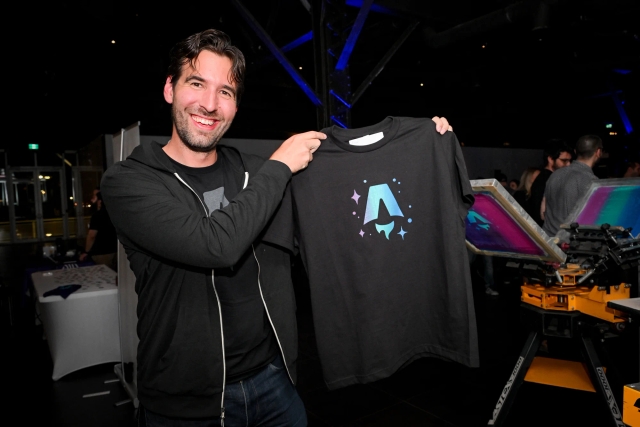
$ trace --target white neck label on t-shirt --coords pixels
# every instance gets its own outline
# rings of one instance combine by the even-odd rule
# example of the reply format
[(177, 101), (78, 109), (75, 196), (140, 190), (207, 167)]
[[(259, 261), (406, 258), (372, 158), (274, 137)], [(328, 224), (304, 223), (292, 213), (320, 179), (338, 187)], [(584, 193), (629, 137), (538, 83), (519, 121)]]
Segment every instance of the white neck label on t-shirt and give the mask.
[(377, 142), (384, 138), (384, 134), (383, 132), (379, 132), (374, 134), (368, 135), (366, 135), (362, 137), (351, 140), (349, 140), (349, 144), (351, 145), (358, 146), (364, 146), (372, 144)]

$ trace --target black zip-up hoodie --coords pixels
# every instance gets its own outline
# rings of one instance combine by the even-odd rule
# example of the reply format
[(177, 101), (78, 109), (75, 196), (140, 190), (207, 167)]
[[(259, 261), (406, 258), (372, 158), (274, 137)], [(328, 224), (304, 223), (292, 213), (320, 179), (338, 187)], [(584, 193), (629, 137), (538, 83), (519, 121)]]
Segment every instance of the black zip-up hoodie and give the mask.
[[(289, 252), (281, 247), (291, 248), (287, 238), (267, 243), (263, 239), (276, 209), (291, 209), (281, 203), (291, 172), (284, 163), (241, 154), (231, 147), (217, 146), (218, 152), (223, 152), (236, 173), (239, 189), (248, 183), (227, 207), (215, 211), (209, 217), (200, 198), (185, 183), (162, 152), (162, 145), (155, 142), (138, 146), (126, 160), (115, 164), (106, 171), (101, 182), (101, 192), (136, 279), (135, 289), (138, 296), (137, 314), (138, 318), (137, 383), (138, 397), (142, 405), (152, 411), (168, 417), (191, 418), (215, 417), (221, 414), (222, 398), (225, 382), (224, 347), (219, 303), (213, 277), (213, 269), (232, 266), (253, 245), (260, 272), (258, 284), (291, 380), (295, 383), (295, 364), (297, 357), (297, 330), (295, 316), (295, 297), (291, 280)], [(202, 275), (208, 278), (203, 286)]]

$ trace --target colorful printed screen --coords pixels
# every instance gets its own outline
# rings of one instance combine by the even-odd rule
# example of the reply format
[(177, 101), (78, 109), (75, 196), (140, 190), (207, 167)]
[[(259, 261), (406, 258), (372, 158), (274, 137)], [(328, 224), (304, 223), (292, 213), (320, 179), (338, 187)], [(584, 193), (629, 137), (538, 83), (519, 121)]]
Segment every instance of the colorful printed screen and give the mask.
[(492, 196), (489, 192), (476, 192), (474, 204), (468, 213), (465, 221), (466, 225), (466, 239), (478, 249), (487, 251), (513, 253), (535, 256), (546, 256), (545, 252), (521, 227), (518, 223)]
[(576, 222), (582, 225), (595, 225), (599, 226), (606, 223), (612, 226), (621, 226), (624, 228), (632, 227), (631, 234), (635, 236), (640, 235), (640, 186), (630, 185), (628, 186), (602, 186), (595, 189), (578, 215)]

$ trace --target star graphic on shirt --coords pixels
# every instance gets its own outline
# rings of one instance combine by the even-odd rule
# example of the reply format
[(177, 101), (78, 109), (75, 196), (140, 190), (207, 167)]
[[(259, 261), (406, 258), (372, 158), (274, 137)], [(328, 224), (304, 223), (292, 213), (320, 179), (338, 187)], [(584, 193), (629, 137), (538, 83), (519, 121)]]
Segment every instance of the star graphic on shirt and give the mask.
[(363, 230), (359, 230), (361, 231), (357, 234), (361, 235), (361, 237), (363, 237), (365, 233), (364, 232)]
[(356, 203), (357, 205), (358, 203), (358, 201), (361, 196), (354, 190), (354, 193), (352, 197), (351, 197)]
[(404, 241), (404, 235), (408, 233), (407, 232), (403, 230), (402, 226), (400, 232), (397, 233), (398, 235), (399, 233)]

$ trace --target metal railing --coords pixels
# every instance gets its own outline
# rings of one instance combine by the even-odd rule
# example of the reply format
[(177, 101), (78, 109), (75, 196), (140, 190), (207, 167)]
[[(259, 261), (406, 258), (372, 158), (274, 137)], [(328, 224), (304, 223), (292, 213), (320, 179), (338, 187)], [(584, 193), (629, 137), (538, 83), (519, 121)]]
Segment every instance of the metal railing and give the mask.
[[(43, 220), (44, 236), (37, 236), (37, 219), (20, 220), (16, 220), (16, 242), (27, 240), (52, 240), (58, 237), (64, 237), (63, 217)], [(5, 244), (12, 243), (11, 234), (11, 227), (9, 221), (4, 221), (0, 223), (0, 244)], [(77, 217), (69, 217), (68, 222), (69, 238), (84, 237), (85, 233), (78, 233)], [(89, 224), (91, 216), (84, 216), (84, 224)]]

